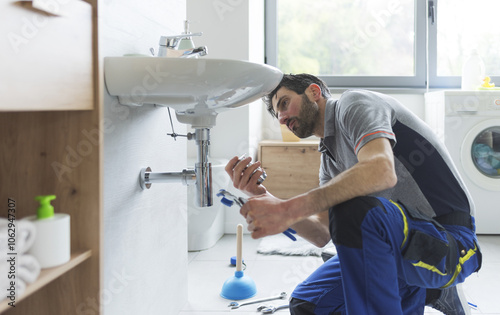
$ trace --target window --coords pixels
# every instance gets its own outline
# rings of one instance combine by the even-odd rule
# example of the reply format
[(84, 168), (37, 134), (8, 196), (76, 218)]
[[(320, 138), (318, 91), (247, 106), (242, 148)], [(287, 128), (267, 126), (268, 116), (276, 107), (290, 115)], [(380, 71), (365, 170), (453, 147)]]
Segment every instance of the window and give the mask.
[(496, 27), (494, 14), (500, 12), (500, 0), (478, 0), (472, 4), (463, 0), (390, 0), (318, 0), (314, 1), (296, 0), (266, 0), (266, 51), (267, 63), (276, 66), (286, 73), (311, 73), (319, 76), (331, 87), (398, 87), (425, 88), (428, 81), (430, 87), (459, 87), (462, 64), (466, 53), (474, 46), (478, 49), (486, 65), (486, 74), (492, 76), (500, 75), (500, 30)]
[(460, 80), (462, 65), (470, 53), (472, 49), (477, 49), (485, 64), (485, 75), (492, 77), (492, 81), (500, 85), (500, 29), (494, 25), (500, 11), (500, 0), (477, 0), (473, 1), (459, 0), (440, 0), (438, 1), (429, 1), (430, 8), (437, 8), (434, 23), (429, 20), (429, 78), (431, 85), (435, 87), (460, 87)]

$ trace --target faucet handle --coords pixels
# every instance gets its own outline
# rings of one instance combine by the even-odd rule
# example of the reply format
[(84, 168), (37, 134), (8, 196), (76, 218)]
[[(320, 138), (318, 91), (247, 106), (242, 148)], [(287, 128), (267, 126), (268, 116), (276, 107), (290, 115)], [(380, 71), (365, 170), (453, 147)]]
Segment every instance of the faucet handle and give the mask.
[(169, 36), (161, 36), (159, 41), (159, 45), (161, 46), (165, 46), (168, 48), (173, 48), (173, 49), (177, 48), (179, 44), (181, 39), (188, 38), (194, 36), (200, 36), (204, 33), (200, 32), (199, 32), (197, 33), (184, 34)]

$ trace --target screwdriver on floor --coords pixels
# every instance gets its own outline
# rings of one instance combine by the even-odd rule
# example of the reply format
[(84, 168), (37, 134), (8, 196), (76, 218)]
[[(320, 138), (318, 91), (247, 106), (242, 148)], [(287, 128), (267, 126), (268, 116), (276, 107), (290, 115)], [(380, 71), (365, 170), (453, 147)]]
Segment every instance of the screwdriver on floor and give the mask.
[[(245, 198), (236, 196), (224, 189), (220, 189), (218, 194), (217, 192), (217, 196), (222, 197), (221, 202), (222, 203), (230, 208), (235, 202), (238, 206), (242, 207), (247, 201)], [(296, 234), (296, 231), (291, 228), (288, 228), (287, 230), (282, 233), (285, 235), (293, 241), (297, 240), (295, 236), (292, 234)]]

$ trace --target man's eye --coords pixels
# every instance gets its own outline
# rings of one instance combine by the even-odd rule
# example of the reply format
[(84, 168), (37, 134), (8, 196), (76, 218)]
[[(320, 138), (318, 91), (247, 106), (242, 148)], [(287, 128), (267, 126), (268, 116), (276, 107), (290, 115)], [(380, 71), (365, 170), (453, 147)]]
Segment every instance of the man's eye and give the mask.
[(284, 100), (281, 105), (280, 108), (281, 110), (285, 110), (287, 108), (288, 104), (288, 100)]
[(283, 99), (279, 101), (276, 106), (276, 117), (278, 117), (278, 113), (287, 109), (287, 108), (289, 101), (288, 99)]

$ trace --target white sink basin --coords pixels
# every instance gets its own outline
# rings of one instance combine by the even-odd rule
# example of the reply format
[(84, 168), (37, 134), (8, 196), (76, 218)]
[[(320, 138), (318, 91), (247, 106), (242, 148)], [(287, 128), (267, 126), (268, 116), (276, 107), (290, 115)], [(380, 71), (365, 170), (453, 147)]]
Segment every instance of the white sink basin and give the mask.
[(198, 124), (191, 118), (178, 116), (213, 116), (214, 121), (216, 114), (227, 109), (241, 106), (249, 103), (261, 97), (276, 87), (282, 78), (282, 72), (275, 68), (270, 66), (243, 61), (222, 59), (190, 59), (137, 56), (128, 56), (124, 57), (104, 57), (104, 71), (106, 87), (110, 95), (118, 96), (120, 104), (127, 105), (140, 106), (144, 104), (153, 104), (170, 107), (176, 110), (179, 121), (187, 123)]

